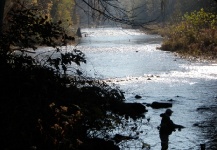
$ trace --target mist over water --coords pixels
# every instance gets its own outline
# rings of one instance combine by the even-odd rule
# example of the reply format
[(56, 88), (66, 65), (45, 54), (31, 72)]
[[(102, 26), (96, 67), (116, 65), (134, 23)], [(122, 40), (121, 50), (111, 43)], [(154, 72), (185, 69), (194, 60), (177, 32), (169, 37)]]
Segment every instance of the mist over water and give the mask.
[[(87, 63), (80, 66), (85, 75), (104, 80), (109, 83), (113, 83), (120, 87), (125, 93), (126, 101), (130, 102), (151, 103), (155, 101), (164, 102), (172, 101), (174, 113), (171, 118), (175, 123), (180, 124), (187, 127), (180, 132), (176, 131), (170, 137), (169, 149), (178, 150), (198, 150), (201, 143), (206, 143), (207, 147), (213, 144), (211, 138), (213, 138), (206, 135), (206, 128), (202, 130), (200, 126), (201, 122), (205, 122), (209, 119), (212, 118), (213, 112), (208, 112), (204, 113), (197, 110), (198, 108), (212, 106), (217, 107), (216, 101), (217, 69), (217, 64), (200, 62), (193, 62), (177, 57), (173, 53), (157, 50), (161, 43), (161, 37), (157, 35), (147, 35), (137, 30), (124, 29), (118, 28), (101, 28), (99, 29), (82, 29), (83, 35), (84, 35), (79, 44), (76, 48), (80, 50), (86, 54)], [(145, 132), (140, 135), (139, 139), (145, 143), (150, 144), (152, 150), (160, 149), (160, 142), (157, 127), (160, 123), (160, 116), (158, 116), (166, 110), (164, 109), (154, 109), (147, 107), (148, 111), (146, 114), (146, 118), (150, 118), (149, 125), (142, 125), (141, 128)], [(129, 149), (140, 149), (135, 147), (135, 143), (129, 143)], [(135, 95), (141, 95), (141, 99), (135, 99)], [(215, 130), (211, 132), (216, 132)]]

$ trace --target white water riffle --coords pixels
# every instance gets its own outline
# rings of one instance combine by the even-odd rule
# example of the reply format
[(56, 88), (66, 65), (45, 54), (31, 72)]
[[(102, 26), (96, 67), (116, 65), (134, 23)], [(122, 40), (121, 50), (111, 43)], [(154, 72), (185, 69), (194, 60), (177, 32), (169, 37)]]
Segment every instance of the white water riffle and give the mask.
[[(157, 35), (147, 35), (138, 30), (134, 30), (117, 28), (101, 28), (99, 29), (82, 29), (83, 37), (80, 42), (75, 48), (80, 50), (86, 54), (87, 64), (82, 64), (81, 69), (85, 75), (105, 80), (109, 83), (113, 83), (120, 87), (125, 93), (126, 100), (129, 102), (150, 103), (154, 101), (165, 102), (172, 101), (173, 105), (172, 110), (174, 110), (173, 116), (170, 118), (176, 123), (187, 127), (180, 132), (174, 132), (170, 137), (169, 149), (178, 150), (199, 150), (199, 144), (207, 142), (209, 145), (209, 139), (198, 126), (193, 125), (204, 121), (212, 115), (212, 113), (201, 113), (197, 111), (197, 108), (211, 105), (216, 105), (217, 65), (212, 63), (203, 63), (193, 62), (179, 58), (172, 53), (158, 50), (157, 47), (160, 47), (161, 41), (161, 37)], [(145, 116), (150, 118), (150, 122), (148, 126), (144, 124), (141, 128), (145, 132), (138, 137), (144, 142), (150, 144), (152, 150), (160, 149), (160, 142), (157, 127), (160, 123), (160, 119), (159, 115), (165, 111), (165, 109), (154, 109), (147, 107), (148, 111)], [(135, 95), (141, 95), (142, 99), (135, 99)], [(75, 47), (69, 47), (67, 47), (68, 52)], [(140, 149), (128, 146), (130, 147), (126, 149)]]

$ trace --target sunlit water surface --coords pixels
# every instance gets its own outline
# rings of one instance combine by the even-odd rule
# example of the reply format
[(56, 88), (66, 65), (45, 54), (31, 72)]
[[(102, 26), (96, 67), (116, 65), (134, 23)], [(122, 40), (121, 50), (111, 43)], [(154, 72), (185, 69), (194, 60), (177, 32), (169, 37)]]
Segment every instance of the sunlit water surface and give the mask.
[[(217, 79), (217, 64), (202, 62), (203, 63), (193, 62), (179, 58), (172, 53), (158, 50), (157, 47), (160, 47), (161, 41), (161, 37), (156, 35), (147, 35), (137, 30), (123, 29), (118, 28), (114, 29), (108, 28), (102, 28), (98, 29), (82, 29), (83, 37), (76, 48), (85, 53), (87, 60), (87, 64), (82, 65), (81, 67), (85, 74), (85, 75), (102, 79), (113, 82), (121, 88), (125, 93), (126, 100), (129, 102), (150, 103), (154, 101), (165, 102), (172, 100), (173, 105), (172, 109), (174, 112), (171, 118), (175, 123), (180, 124), (187, 127), (180, 132), (174, 132), (170, 137), (169, 149), (174, 150), (198, 150), (201, 143), (206, 143), (208, 147), (211, 143), (211, 137), (206, 137), (206, 130), (202, 130), (201, 123), (212, 117), (213, 113), (212, 111), (202, 112), (198, 111), (197, 108), (206, 107), (210, 105), (216, 106), (216, 99), (217, 95), (216, 91)], [(150, 144), (152, 150), (160, 150), (160, 141), (157, 127), (160, 123), (160, 119), (159, 115), (165, 111), (165, 109), (154, 109), (147, 107), (148, 111), (146, 114), (146, 118), (150, 118), (150, 123), (141, 127), (144, 132), (139, 138), (145, 143)], [(140, 149), (139, 147), (135, 148), (135, 143), (124, 149)], [(135, 99), (135, 95), (141, 95), (142, 99)], [(210, 132), (216, 132), (216, 129)]]

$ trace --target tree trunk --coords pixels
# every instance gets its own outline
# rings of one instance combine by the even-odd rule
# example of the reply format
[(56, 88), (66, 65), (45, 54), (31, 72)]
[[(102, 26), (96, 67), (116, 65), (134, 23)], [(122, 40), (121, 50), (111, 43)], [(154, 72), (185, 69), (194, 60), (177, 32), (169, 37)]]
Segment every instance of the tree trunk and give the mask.
[(2, 32), (3, 23), (4, 13), (4, 9), (6, 0), (0, 0), (0, 35)]

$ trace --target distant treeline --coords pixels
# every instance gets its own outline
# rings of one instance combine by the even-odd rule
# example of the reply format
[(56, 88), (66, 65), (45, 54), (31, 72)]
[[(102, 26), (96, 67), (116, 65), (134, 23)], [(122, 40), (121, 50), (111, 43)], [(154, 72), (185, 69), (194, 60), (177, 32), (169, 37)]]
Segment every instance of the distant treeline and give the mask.
[(176, 21), (181, 19), (181, 16), (187, 12), (191, 12), (199, 10), (203, 7), (205, 11), (217, 12), (217, 2), (214, 0), (196, 0), (198, 1), (192, 0), (137, 0), (131, 1), (127, 0), (123, 0), (119, 3), (122, 3), (122, 6), (126, 9), (128, 13), (128, 17), (135, 20), (136, 22), (145, 23), (152, 21), (162, 22), (163, 21)]
[[(16, 7), (17, 1), (21, 1), (30, 7), (35, 6), (43, 10), (44, 14), (48, 16), (52, 21), (57, 22), (61, 20), (64, 28), (68, 28), (68, 27), (76, 29), (80, 26), (87, 26), (108, 25), (117, 24), (109, 20), (117, 20), (123, 24), (127, 23), (127, 20), (134, 23), (139, 25), (144, 24), (151, 22), (175, 22), (180, 21), (183, 15), (187, 12), (199, 11), (202, 7), (206, 11), (213, 12), (217, 12), (217, 1), (215, 0), (159, 0), (126, 0), (116, 1), (94, 0), (90, 0), (86, 1), (82, 0), (6, 0), (5, 15), (12, 7)], [(119, 20), (124, 20), (122, 22)]]

